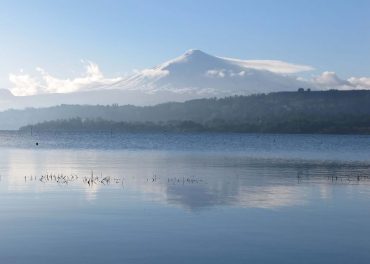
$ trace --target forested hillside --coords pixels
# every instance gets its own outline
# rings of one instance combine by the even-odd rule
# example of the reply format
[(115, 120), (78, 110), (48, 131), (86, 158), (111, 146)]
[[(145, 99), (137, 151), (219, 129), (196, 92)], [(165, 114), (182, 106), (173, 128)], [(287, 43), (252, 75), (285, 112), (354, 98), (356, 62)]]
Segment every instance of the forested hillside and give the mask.
[(316, 91), (284, 92), (246, 96), (237, 96), (218, 99), (205, 99), (193, 100), (182, 103), (167, 103), (154, 106), (140, 107), (128, 105), (124, 106), (112, 105), (108, 106), (70, 105), (64, 105), (40, 109), (10, 110), (0, 113), (0, 123), (2, 129), (17, 129), (22, 126), (53, 120), (66, 120), (79, 118), (83, 121), (85, 119), (96, 122), (107, 121), (131, 123), (139, 123), (150, 122), (154, 124), (173, 122), (190, 121), (200, 126), (205, 130), (256, 132), (312, 132), (367, 133), (370, 126), (370, 91)]

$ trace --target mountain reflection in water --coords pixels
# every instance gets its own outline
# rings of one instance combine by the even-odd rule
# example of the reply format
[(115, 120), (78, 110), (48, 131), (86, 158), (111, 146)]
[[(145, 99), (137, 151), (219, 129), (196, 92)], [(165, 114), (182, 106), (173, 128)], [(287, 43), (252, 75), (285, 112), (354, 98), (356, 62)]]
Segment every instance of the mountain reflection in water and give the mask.
[(339, 185), (348, 186), (348, 192), (351, 185), (358, 185), (366, 191), (365, 187), (370, 183), (370, 165), (362, 162), (320, 162), (299, 160), (259, 159), (247, 157), (240, 154), (231, 154), (188, 152), (148, 151), (43, 150), (39, 151), (16, 149), (8, 149), (1, 152), (1, 178), (0, 187), (2, 191), (30, 193), (72, 193), (78, 197), (82, 196), (89, 200), (107, 197), (118, 200), (124, 200), (128, 196), (147, 201), (179, 206), (191, 210), (200, 210), (216, 206), (230, 206), (250, 208), (262, 208), (273, 209), (301, 205), (309, 202), (311, 198), (330, 199), (335, 186)]

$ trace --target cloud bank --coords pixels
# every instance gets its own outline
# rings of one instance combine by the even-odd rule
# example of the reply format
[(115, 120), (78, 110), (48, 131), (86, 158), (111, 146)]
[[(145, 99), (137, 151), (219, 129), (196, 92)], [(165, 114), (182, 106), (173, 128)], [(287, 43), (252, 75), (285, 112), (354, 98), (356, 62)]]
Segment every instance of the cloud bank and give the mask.
[(229, 61), (239, 65), (243, 67), (248, 68), (260, 70), (266, 70), (274, 73), (283, 74), (290, 74), (314, 70), (313, 66), (295, 64), (287, 62), (276, 60), (242, 60), (230, 58), (222, 58), (221, 56), (221, 58)]
[(234, 77), (243, 77), (249, 73), (245, 70), (237, 72), (231, 71), (233, 70), (221, 69), (212, 69), (214, 70), (209, 70), (206, 72), (206, 76), (208, 77), (217, 78)]
[(19, 74), (9, 74), (9, 80), (14, 86), (10, 89), (13, 94), (17, 96), (24, 96), (48, 93), (69, 93), (73, 92), (100, 89), (113, 84), (122, 80), (122, 77), (112, 78), (105, 78), (96, 63), (89, 61), (82, 61), (85, 68), (85, 72), (82, 76), (73, 78), (61, 79), (53, 76), (43, 69), (39, 67), (35, 68), (39, 75), (33, 76), (22, 72)]
[[(82, 61), (86, 70), (81, 76), (63, 79), (55, 77), (42, 68), (36, 67), (37, 75), (32, 75), (22, 72), (15, 74), (13, 73), (9, 74), (9, 79), (12, 84), (10, 91), (17, 96), (25, 96), (50, 93), (70, 93), (74, 92), (113, 88), (120, 89), (140, 89), (147, 88), (154, 93), (162, 87), (148, 85), (153, 83), (157, 80), (163, 80), (168, 77), (171, 78), (175, 73), (160, 67), (138, 71), (130, 76), (121, 76), (113, 78), (108, 78), (104, 76), (96, 63), (89, 61)], [(228, 81), (228, 80), (236, 82), (243, 79), (248, 80), (253, 79), (253, 71), (250, 69), (269, 71), (279, 75), (298, 73), (304, 71), (312, 71), (314, 68), (310, 66), (293, 64), (281, 61), (269, 60), (241, 60), (225, 58), (226, 61), (231, 62), (231, 66), (227, 68), (213, 69), (211, 67), (202, 74), (207, 78)], [(340, 78), (335, 72), (326, 71), (321, 74), (308, 80), (295, 76), (297, 75), (289, 76), (308, 84), (311, 88), (320, 90), (335, 89), (341, 90), (358, 89), (370, 89), (370, 77), (351, 77), (347, 79)], [(195, 91), (200, 91), (202, 87), (190, 87)], [(193, 74), (198, 74), (196, 66)], [(240, 69), (233, 66), (240, 65)], [(275, 77), (271, 82), (277, 81)], [(149, 82), (141, 82), (144, 79)], [(177, 73), (182, 76), (183, 72)], [(142, 84), (148, 83), (147, 87)], [(184, 89), (184, 87), (179, 88)]]
[(347, 79), (343, 79), (338, 76), (335, 72), (325, 71), (319, 76), (312, 79), (311, 82), (319, 88), (324, 89), (337, 89), (341, 90), (360, 89), (370, 89), (370, 77), (351, 77)]

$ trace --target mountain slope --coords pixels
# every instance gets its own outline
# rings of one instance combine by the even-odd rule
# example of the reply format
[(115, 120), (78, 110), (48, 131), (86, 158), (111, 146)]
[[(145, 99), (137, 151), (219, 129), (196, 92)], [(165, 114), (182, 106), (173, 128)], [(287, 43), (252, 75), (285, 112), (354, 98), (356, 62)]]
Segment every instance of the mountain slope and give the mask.
[[(276, 61), (246, 61), (212, 56), (199, 50), (190, 50), (183, 55), (173, 60), (164, 63), (154, 68), (140, 72), (116, 84), (114, 88), (146, 91), (149, 93), (154, 93), (158, 91), (168, 91), (185, 94), (189, 93), (198, 95), (225, 96), (239, 94), (246, 95), (246, 94), (270, 92), (277, 91), (295, 91), (299, 87), (308, 87), (308, 84), (297, 80), (296, 78), (276, 73), (280, 71), (278, 68), (267, 70), (266, 64), (278, 63), (282, 64), (282, 62)], [(302, 70), (309, 70), (310, 68), (306, 66), (300, 66)]]
[(5, 100), (13, 98), (15, 96), (7, 89), (0, 89), (0, 101), (3, 100)]
[(296, 65), (278, 61), (254, 60), (244, 60), (216, 57), (205, 53), (199, 50), (190, 50), (181, 56), (151, 69), (144, 70), (115, 83), (110, 85), (99, 85), (95, 84), (78, 92), (66, 93), (48, 93), (29, 96), (14, 96), (8, 92), (0, 92), (0, 111), (11, 108), (20, 109), (27, 107), (47, 107), (60, 104), (88, 104), (92, 105), (99, 104), (119, 104), (152, 105), (170, 101), (181, 102), (193, 99), (262, 93), (281, 91), (296, 91), (299, 87), (308, 88), (310, 84), (298, 80), (289, 73), (311, 70), (309, 66)]

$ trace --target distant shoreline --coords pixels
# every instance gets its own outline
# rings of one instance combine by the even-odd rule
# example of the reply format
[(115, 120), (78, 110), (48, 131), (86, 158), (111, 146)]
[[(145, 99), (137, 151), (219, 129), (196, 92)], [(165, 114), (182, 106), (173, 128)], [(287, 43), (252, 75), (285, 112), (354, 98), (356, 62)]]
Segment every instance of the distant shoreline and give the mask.
[(370, 135), (370, 127), (365, 127), (358, 124), (347, 125), (344, 123), (338, 124), (332, 121), (327, 123), (323, 122), (321, 124), (306, 122), (303, 126), (300, 120), (283, 123), (274, 123), (258, 126), (254, 124), (238, 124), (225, 122), (220, 125), (209, 123), (203, 124), (190, 121), (173, 121), (164, 123), (142, 122), (115, 122), (104, 120), (83, 120), (80, 118), (73, 118), (75, 119), (48, 121), (22, 127), (17, 131), (32, 133), (48, 132), (53, 133), (62, 132), (91, 133), (183, 133), (232, 133), (255, 134), (331, 134), (336, 135), (340, 134), (347, 135)]
[(10, 110), (0, 113), (0, 129), (7, 130), (62, 131), (91, 131), (138, 132), (223, 132), (246, 133), (318, 134), (370, 134), (370, 91), (363, 90), (341, 91), (334, 90), (326, 91), (311, 91), (300, 89), (296, 92), (279, 92), (267, 94), (258, 94), (247, 96), (236, 96), (221, 98), (213, 98), (192, 100), (181, 103), (172, 102), (151, 106), (142, 107), (129, 105), (63, 105), (46, 108), (31, 108), (23, 110)]

